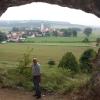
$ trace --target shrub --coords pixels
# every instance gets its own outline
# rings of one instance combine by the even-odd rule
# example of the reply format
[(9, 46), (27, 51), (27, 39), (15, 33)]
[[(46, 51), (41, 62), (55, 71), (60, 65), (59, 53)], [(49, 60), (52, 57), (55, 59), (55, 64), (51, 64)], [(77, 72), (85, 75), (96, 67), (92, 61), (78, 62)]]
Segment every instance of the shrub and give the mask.
[[(71, 92), (77, 90), (81, 87), (85, 85), (90, 78), (89, 74), (80, 73), (76, 74), (75, 73), (73, 77), (72, 74), (73, 73), (69, 70), (64, 69), (55, 67), (54, 68), (50, 68), (46, 66), (44, 67), (48, 69), (48, 70), (42, 72), (42, 76), (41, 87), (42, 91), (47, 92), (45, 93), (49, 92), (52, 93), (50, 92), (61, 93), (66, 93)], [(25, 68), (23, 73), (19, 73), (18, 70), (19, 69), (14, 68), (10, 68), (5, 70), (1, 69), (3, 70), (0, 69), (0, 88), (1, 86), (3, 87), (16, 88), (28, 90), (30, 91), (34, 89), (34, 86), (32, 80), (31, 67), (27, 69), (26, 70)]]
[(53, 92), (57, 93), (57, 92), (61, 93), (65, 93), (65, 94), (69, 92), (71, 92), (75, 90), (78, 90), (80, 87), (85, 85), (89, 79), (90, 77), (89, 75), (81, 73), (74, 74), (74, 76), (72, 76), (72, 72), (69, 70), (61, 68), (53, 67), (55, 68), (49, 68), (48, 67), (49, 71), (44, 71), (42, 74), (42, 84), (41, 84), (43, 92), (44, 91), (46, 91), (46, 93), (49, 92)]
[(1, 77), (2, 79), (2, 81), (1, 82), (3, 87), (13, 87), (24, 88), (28, 90), (32, 90), (33, 88), (32, 78), (32, 74), (31, 70), (32, 70), (30, 66), (29, 68), (31, 61), (31, 57), (32, 59), (31, 54), (32, 56), (32, 50), (34, 49), (30, 49), (30, 50), (24, 53), (22, 57), (19, 61), (19, 64), (17, 68), (15, 67), (16, 68), (7, 69), (7, 76), (5, 73), (6, 76)]
[(78, 64), (74, 55), (70, 52), (69, 52), (64, 55), (59, 63), (58, 67), (67, 68), (65, 69), (70, 69), (72, 71), (77, 72), (78, 70)]
[(55, 61), (51, 59), (48, 61), (48, 65), (51, 66), (55, 65)]
[(89, 42), (89, 39), (88, 38), (84, 38), (82, 42), (87, 43)]
[(80, 64), (80, 67), (83, 72), (91, 72), (92, 70), (92, 66), (91, 61), (96, 57), (96, 53), (93, 49), (89, 49), (85, 51), (84, 51), (79, 60)]
[(24, 69), (28, 68), (30, 65), (31, 61), (31, 57), (32, 51), (34, 49), (30, 49), (28, 52), (24, 53), (22, 57), (19, 61), (19, 63), (18, 67), (19, 73), (23, 73), (24, 71)]
[[(5, 73), (3, 74), (2, 81), (1, 80), (0, 84), (2, 87), (17, 88), (23, 89), (32, 90), (33, 86), (31, 79), (32, 80), (31, 68), (27, 69), (24, 69), (24, 73), (19, 73), (18, 69), (16, 68), (10, 68), (12, 69), (7, 69)], [(1, 76), (1, 72), (0, 74)]]
[(15, 75), (16, 76), (12, 77), (12, 80), (16, 82), (16, 86), (25, 88), (31, 90), (32, 88), (32, 76), (31, 67), (28, 66), (32, 66), (30, 64), (32, 59), (31, 54), (32, 56), (32, 50), (34, 49), (30, 49), (30, 50), (24, 53), (22, 57), (19, 61), (19, 65), (18, 66), (15, 70), (15, 73), (11, 73)]

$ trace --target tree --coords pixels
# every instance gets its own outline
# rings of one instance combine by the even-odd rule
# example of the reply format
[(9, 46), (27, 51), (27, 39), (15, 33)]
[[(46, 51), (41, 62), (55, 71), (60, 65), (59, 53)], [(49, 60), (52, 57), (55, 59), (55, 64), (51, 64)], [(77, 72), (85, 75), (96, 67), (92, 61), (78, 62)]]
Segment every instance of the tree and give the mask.
[(84, 51), (79, 60), (80, 64), (80, 67), (83, 72), (92, 72), (92, 66), (91, 62), (96, 56), (96, 52), (92, 49), (86, 49), (88, 50)]
[(58, 36), (58, 32), (57, 31), (53, 31), (53, 34), (52, 35), (56, 37)]
[(50, 37), (50, 33), (51, 34), (48, 30), (45, 34), (46, 37)]
[(73, 37), (77, 37), (77, 31), (75, 30), (73, 30)]
[(78, 70), (78, 65), (77, 61), (75, 57), (72, 53), (73, 52), (69, 52), (65, 54), (60, 61), (58, 67), (60, 67), (64, 68), (69, 69), (74, 72), (77, 72)]
[(27, 34), (23, 34), (22, 37), (23, 38), (27, 38), (29, 36)]
[(83, 31), (79, 28), (71, 28), (74, 30), (78, 32)]
[(7, 40), (7, 38), (6, 34), (0, 31), (0, 42)]
[(91, 36), (89, 35), (92, 34), (92, 28), (89, 27), (84, 29), (84, 33), (87, 37)]
[(65, 37), (69, 37), (74, 36), (72, 37), (77, 37), (77, 31), (79, 31), (75, 28), (69, 28), (67, 29), (62, 29), (59, 31), (63, 32), (63, 33)]
[(19, 31), (19, 28), (18, 27), (14, 27), (13, 26), (12, 31), (17, 32)]
[(68, 37), (70, 37), (72, 34), (71, 29), (62, 29), (59, 31), (63, 32), (63, 36)]

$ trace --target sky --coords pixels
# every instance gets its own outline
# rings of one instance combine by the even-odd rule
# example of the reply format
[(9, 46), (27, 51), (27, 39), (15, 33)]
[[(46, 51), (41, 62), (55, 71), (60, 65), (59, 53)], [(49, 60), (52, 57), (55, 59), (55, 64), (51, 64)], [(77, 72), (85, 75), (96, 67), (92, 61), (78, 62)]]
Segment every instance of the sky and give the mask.
[(21, 6), (13, 7), (8, 8), (6, 12), (1, 16), (0, 20), (43, 20), (56, 21), (60, 21), (69, 22), (73, 24), (89, 25), (90, 26), (99, 26), (100, 28), (100, 18), (99, 18), (94, 15), (89, 13), (85, 13), (84, 11), (72, 9), (67, 7), (62, 7), (57, 5), (53, 5), (45, 3), (44, 3), (38, 2), (40, 3), (33, 3)]

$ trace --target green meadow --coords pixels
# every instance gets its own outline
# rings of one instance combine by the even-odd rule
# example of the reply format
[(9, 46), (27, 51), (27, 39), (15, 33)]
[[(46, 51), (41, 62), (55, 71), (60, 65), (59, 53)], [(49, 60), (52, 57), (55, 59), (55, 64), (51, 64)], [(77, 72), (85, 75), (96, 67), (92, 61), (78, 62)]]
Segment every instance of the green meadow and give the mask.
[[(1, 43), (0, 46), (0, 87), (15, 88), (23, 88), (27, 90), (32, 90), (34, 87), (32, 80), (32, 67), (31, 69), (32, 60), (35, 56), (36, 57), (41, 65), (41, 80), (42, 78), (41, 85), (41, 90), (48, 93), (49, 91), (50, 93), (54, 92), (59, 93), (63, 93), (65, 94), (71, 92), (79, 91), (85, 87), (87, 87), (87, 85), (89, 82), (91, 78), (92, 74), (87, 72), (87, 73), (81, 71), (79, 63), (79, 59), (83, 52), (88, 49), (90, 48), (95, 50), (96, 52), (100, 46), (96, 47), (96, 42), (97, 38), (100, 38), (99, 31), (97, 32), (93, 32), (88, 38), (89, 41), (82, 42), (84, 41), (82, 40), (86, 40), (86, 36), (82, 31), (80, 34), (79, 32), (77, 37), (56, 37), (52, 36), (48, 37), (35, 37), (33, 38), (29, 37), (23, 41), (19, 43)], [(74, 72), (68, 69), (60, 68), (57, 67), (63, 55), (68, 52), (72, 52), (75, 56), (78, 63), (77, 66), (80, 69), (76, 72)], [(51, 58), (54, 62), (55, 60), (55, 65), (52, 66), (48, 65), (48, 60), (49, 62)], [(27, 55), (25, 59), (25, 54), (28, 54), (26, 53), (31, 53), (30, 57), (31, 61), (31, 63), (29, 59)], [(29, 61), (28, 66), (22, 66), (24, 65), (28, 62), (26, 61)], [(6, 32), (8, 30), (2, 29), (2, 31)]]
[(37, 57), (40, 63), (44, 65), (46, 65), (49, 59), (52, 59), (56, 61), (56, 63), (58, 63), (62, 56), (67, 52), (71, 52), (75, 55), (78, 60), (80, 56), (83, 52), (85, 50), (89, 48), (94, 48), (96, 50), (98, 49), (92, 45), (94, 44), (90, 43), (62, 43), (64, 44), (60, 43), (9, 43), (7, 44), (0, 44), (0, 67), (4, 67), (1, 65), (10, 66), (9, 64), (11, 64), (11, 68), (12, 66), (14, 67), (19, 60), (20, 58), (21, 60), (22, 55), (32, 49), (33, 49), (32, 52), (32, 58), (35, 57)]
[[(78, 42), (72, 43), (48, 43), (44, 42), (46, 43), (10, 43), (0, 44), (0, 75), (2, 79), (2, 80), (0, 83), (3, 87), (11, 87), (9, 88), (16, 87), (22, 87), (28, 90), (32, 90), (33, 86), (32, 81), (31, 69), (31, 65), (27, 66), (30, 68), (22, 70), (22, 73), (19, 73), (18, 65), (20, 60), (23, 59), (23, 55), (31, 50), (31, 60), (33, 57), (37, 57), (41, 65), (42, 77), (42, 81), (41, 86), (43, 91), (54, 92), (66, 93), (77, 90), (81, 87), (84, 87), (90, 79), (91, 75), (87, 73), (77, 73), (73, 74), (70, 70), (59, 68), (57, 66), (59, 62), (63, 55), (67, 52), (72, 52), (75, 56), (77, 60), (77, 62), (80, 56), (86, 49), (91, 48), (92, 48), (97, 51), (98, 47), (95, 47), (95, 43), (94, 42), (86, 43), (80, 43), (82, 42), (76, 43)], [(53, 59), (56, 63), (57, 64), (51, 67), (47, 64), (49, 60), (49, 59)]]
[[(52, 36), (48, 37), (40, 37), (32, 38), (28, 38), (23, 42), (36, 43), (83, 43), (81, 42), (85, 39), (83, 38), (86, 38), (86, 35), (83, 33), (78, 33), (77, 37), (56, 37)], [(90, 38), (88, 38), (90, 42), (95, 42), (98, 37), (99, 39), (100, 36), (99, 32), (94, 33), (94, 32), (88, 37)]]

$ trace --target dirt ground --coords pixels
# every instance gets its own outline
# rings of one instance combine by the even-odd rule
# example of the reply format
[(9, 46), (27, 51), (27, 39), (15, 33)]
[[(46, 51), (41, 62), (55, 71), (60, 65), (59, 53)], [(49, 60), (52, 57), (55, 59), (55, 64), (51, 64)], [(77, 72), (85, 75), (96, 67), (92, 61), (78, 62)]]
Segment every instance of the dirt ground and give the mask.
[[(33, 95), (33, 93), (31, 92), (26, 92), (21, 90), (9, 89), (0, 89), (0, 100), (37, 100)], [(42, 98), (38, 100), (72, 100), (67, 97), (68, 96), (59, 95), (42, 95)]]

